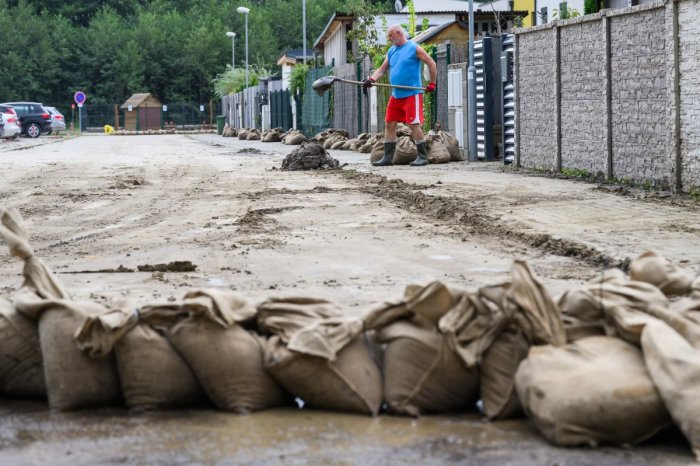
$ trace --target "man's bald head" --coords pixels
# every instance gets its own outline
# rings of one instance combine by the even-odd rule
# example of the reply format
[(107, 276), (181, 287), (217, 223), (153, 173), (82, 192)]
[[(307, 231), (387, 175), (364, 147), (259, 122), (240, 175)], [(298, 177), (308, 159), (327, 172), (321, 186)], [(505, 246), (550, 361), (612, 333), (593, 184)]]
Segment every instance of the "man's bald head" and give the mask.
[(404, 44), (407, 40), (405, 32), (401, 26), (396, 24), (389, 27), (387, 32), (387, 36), (390, 42), (395, 45), (400, 46)]

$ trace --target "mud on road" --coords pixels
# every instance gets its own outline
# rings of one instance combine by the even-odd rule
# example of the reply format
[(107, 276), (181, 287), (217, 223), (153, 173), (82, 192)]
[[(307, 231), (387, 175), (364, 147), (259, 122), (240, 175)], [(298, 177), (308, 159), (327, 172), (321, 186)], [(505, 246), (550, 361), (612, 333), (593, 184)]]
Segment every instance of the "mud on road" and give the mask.
[[(356, 316), (378, 301), (400, 296), (406, 283), (436, 279), (470, 288), (505, 281), (514, 258), (526, 259), (554, 296), (652, 247), (682, 266), (696, 271), (700, 265), (700, 219), (697, 204), (660, 199), (650, 201), (603, 191), (590, 184), (505, 172), (496, 165), (457, 163), (425, 167), (370, 167), (365, 154), (331, 151), (345, 168), (318, 172), (280, 170), (282, 159), (296, 147), (206, 135), (174, 136), (86, 136), (21, 150), (3, 150), (0, 154), (0, 205), (19, 208), (29, 229), (35, 253), (53, 269), (75, 298), (109, 303), (126, 296), (142, 304), (180, 297), (193, 287), (227, 287), (257, 299), (301, 294), (333, 300)], [(307, 454), (326, 464), (691, 464), (689, 447), (674, 433), (633, 449), (558, 449), (545, 444), (526, 420), (486, 424), (477, 415), (431, 416), (418, 420), (383, 416), (376, 420), (330, 413), (276, 410), (243, 417), (205, 410), (131, 416), (123, 411), (102, 410), (61, 415), (46, 413), (45, 405), (4, 400), (0, 406), (0, 464), (51, 462), (55, 464), (137, 463), (306, 464)], [(21, 264), (6, 255), (0, 263), (0, 293), (9, 297), (21, 284)]]

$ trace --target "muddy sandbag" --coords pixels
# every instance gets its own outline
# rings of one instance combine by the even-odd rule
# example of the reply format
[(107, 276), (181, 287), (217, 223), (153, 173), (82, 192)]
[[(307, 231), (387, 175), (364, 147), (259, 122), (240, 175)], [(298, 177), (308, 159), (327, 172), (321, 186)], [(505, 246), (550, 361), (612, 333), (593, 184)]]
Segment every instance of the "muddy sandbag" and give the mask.
[(46, 398), (47, 395), (37, 323), (16, 311), (13, 304), (9, 301), (0, 297), (0, 393), (11, 396), (26, 398)]
[(398, 165), (406, 165), (414, 161), (417, 157), (417, 148), (410, 136), (402, 136), (397, 139), (396, 147), (393, 159), (393, 164)]
[(282, 142), (287, 145), (299, 145), (307, 140), (306, 136), (299, 130), (291, 130), (282, 138)]
[(335, 147), (334, 148), (338, 150), (343, 150), (347, 151), (351, 150), (351, 148), (352, 144), (350, 140), (342, 142), (342, 145)]
[(483, 355), (479, 368), (480, 390), (484, 414), (491, 420), (512, 418), (522, 414), (522, 408), (515, 387), (515, 375), (520, 364), (527, 356), (530, 345), (522, 332), (518, 328), (509, 327), (501, 333)]
[[(450, 412), (473, 407), (478, 396), (478, 379), (476, 363), (485, 345), (479, 340), (480, 332), (472, 329), (482, 327), (482, 320), (469, 317), (473, 313), (471, 297), (462, 289), (448, 286), (438, 281), (423, 285), (408, 285), (401, 300), (378, 304), (364, 317), (365, 329), (376, 330), (376, 339), (384, 345), (384, 399), (392, 413), (416, 416), (425, 413)], [(465, 360), (471, 362), (471, 367), (467, 367)], [(446, 335), (440, 332), (439, 328), (444, 328)]]
[(42, 299), (37, 295), (26, 292), (16, 299), (22, 304), (17, 306), (27, 316), (39, 319), (39, 335), (48, 399), (50, 408), (59, 411), (66, 411), (89, 407), (107, 406), (121, 404), (122, 399), (116, 364), (112, 354), (96, 359), (91, 358), (78, 348), (74, 336), (86, 319), (108, 312), (106, 308), (96, 303), (79, 301)]
[(281, 140), (280, 134), (278, 132), (270, 130), (270, 131), (265, 132), (261, 138), (262, 143), (263, 142), (280, 142)]
[(265, 349), (265, 366), (280, 384), (310, 407), (314, 408), (376, 415), (380, 409), (382, 398), (382, 380), (379, 367), (374, 363), (372, 346), (362, 334), (363, 328), (362, 321), (346, 317), (338, 306), (326, 300), (301, 297), (268, 300), (258, 306), (258, 324), (260, 329), (272, 335)]
[(635, 280), (652, 284), (659, 288), (665, 295), (670, 296), (678, 295), (681, 296), (691, 293), (691, 286), (695, 278), (694, 274), (688, 271), (683, 270), (677, 267), (654, 251), (648, 251), (631, 261), (629, 273), (631, 280)]
[(407, 320), (400, 320), (378, 331), (377, 336), (378, 341), (385, 344), (384, 353), (384, 399), (390, 412), (403, 415), (418, 416), (422, 414), (435, 413), (455, 412), (473, 408), (478, 398), (478, 375), (476, 366), (467, 369), (462, 360), (450, 347), (447, 338), (433, 329), (422, 328)]
[(250, 130), (249, 129), (241, 128), (238, 132), (238, 136), (239, 140), (247, 140), (248, 135), (250, 132)]
[[(193, 290), (186, 294), (181, 307), (188, 314), (185, 319), (177, 318), (176, 323), (168, 328), (167, 338), (193, 370), (203, 389), (214, 404), (221, 409), (238, 413), (246, 413), (278, 406), (288, 402), (289, 396), (264, 369), (263, 360), (264, 340), (253, 332), (245, 329), (242, 325), (255, 319), (255, 306), (247, 299), (235, 293), (225, 290)], [(157, 309), (142, 312), (142, 319), (147, 322), (152, 318), (162, 319)]]
[(448, 163), (450, 160), (450, 155), (446, 146), (442, 142), (437, 140), (434, 140), (428, 143), (428, 161), (435, 164), (442, 163)]
[(376, 162), (382, 159), (384, 155), (384, 142), (382, 141), (378, 141), (371, 150), (370, 157), (370, 162)]
[(459, 146), (459, 141), (450, 133), (446, 131), (438, 131), (438, 134), (442, 139), (450, 155), (450, 161), (463, 161), (464, 158), (460, 151)]
[(666, 307), (668, 302), (661, 290), (648, 283), (629, 280), (621, 270), (608, 270), (600, 277), (583, 286), (567, 291), (559, 300), (568, 340), (573, 341), (579, 338), (596, 334), (618, 335), (633, 343), (638, 344), (642, 329), (646, 318), (637, 311), (652, 306)]
[(342, 150), (343, 146), (344, 148), (346, 144), (348, 141), (347, 140), (339, 139), (331, 145), (330, 149), (335, 150)]
[(114, 349), (122, 393), (127, 407), (138, 411), (165, 408), (190, 406), (200, 404), (205, 398), (204, 393), (190, 368), (163, 335), (163, 331), (159, 331), (146, 324), (139, 322), (140, 311), (130, 312), (137, 307), (128, 301), (109, 312), (96, 317), (88, 318), (78, 331), (75, 337), (79, 348), (93, 358), (102, 357)]
[(339, 141), (344, 141), (347, 139), (341, 136), (342, 135), (333, 134), (326, 138), (322, 144), (323, 148), (326, 149), (331, 149), (333, 145), (334, 144)]
[(258, 131), (254, 129), (249, 131), (246, 137), (246, 140), (260, 140), (261, 137)]
[(283, 160), (281, 170), (310, 170), (323, 169), (338, 168), (340, 165), (339, 161), (331, 157), (325, 149), (320, 144), (313, 142), (305, 142), (298, 148), (287, 155)]
[(516, 375), (516, 388), (525, 412), (545, 438), (553, 444), (565, 446), (612, 444), (636, 444), (650, 437), (670, 423), (670, 417), (646, 368), (641, 351), (632, 345), (614, 337), (602, 336), (593, 336), (559, 347), (549, 345), (532, 347), (526, 360), (521, 363)]
[(655, 321), (647, 324), (642, 334), (641, 341), (645, 361), (651, 377), (674, 421), (680, 428), (690, 443), (697, 460), (700, 461), (700, 398), (697, 393), (700, 385), (700, 351), (698, 345), (693, 346), (682, 336), (668, 325), (660, 321)]

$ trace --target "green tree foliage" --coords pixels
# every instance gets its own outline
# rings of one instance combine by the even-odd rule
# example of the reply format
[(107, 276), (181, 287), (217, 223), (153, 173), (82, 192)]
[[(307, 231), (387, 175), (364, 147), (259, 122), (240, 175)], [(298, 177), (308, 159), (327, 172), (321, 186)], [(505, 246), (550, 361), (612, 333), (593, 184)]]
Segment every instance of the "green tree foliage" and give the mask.
[[(0, 69), (0, 101), (23, 100), (39, 101), (64, 108), (71, 103), (73, 93), (79, 89), (86, 92), (90, 103), (121, 103), (133, 93), (151, 92), (164, 102), (186, 101), (200, 104), (216, 97), (231, 59), (231, 39), (224, 34), (228, 31), (235, 31), (235, 63), (237, 68), (245, 68), (245, 16), (236, 12), (237, 6), (247, 6), (251, 10), (248, 19), (249, 65), (252, 76), (266, 69), (279, 72), (277, 60), (287, 50), (302, 48), (302, 0), (0, 0), (0, 38), (3, 65)], [(311, 53), (314, 42), (334, 12), (349, 13), (351, 3), (363, 3), (388, 12), (392, 2), (360, 0), (306, 0), (306, 52)]]

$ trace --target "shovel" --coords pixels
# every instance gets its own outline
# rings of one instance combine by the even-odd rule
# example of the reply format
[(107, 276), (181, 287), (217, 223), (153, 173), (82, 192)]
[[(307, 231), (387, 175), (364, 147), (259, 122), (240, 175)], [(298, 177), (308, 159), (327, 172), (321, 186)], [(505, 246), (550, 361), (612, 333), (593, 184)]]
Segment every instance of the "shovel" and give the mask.
[[(335, 82), (341, 82), (358, 85), (363, 85), (363, 81), (357, 81), (345, 79), (333, 76), (326, 76), (316, 80), (312, 85), (312, 88), (316, 91), (319, 96), (324, 94), (328, 90), (330, 89)], [(373, 83), (372, 86), (384, 87), (414, 90), (424, 90), (426, 88), (409, 86), (378, 83)]]

